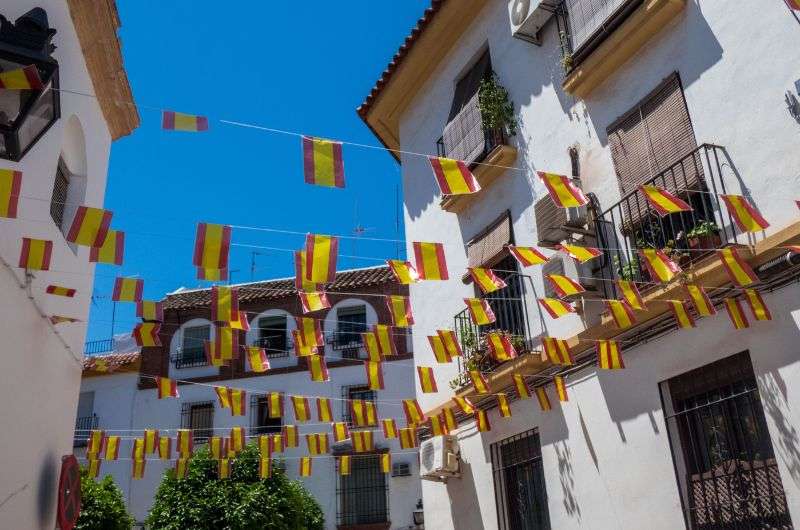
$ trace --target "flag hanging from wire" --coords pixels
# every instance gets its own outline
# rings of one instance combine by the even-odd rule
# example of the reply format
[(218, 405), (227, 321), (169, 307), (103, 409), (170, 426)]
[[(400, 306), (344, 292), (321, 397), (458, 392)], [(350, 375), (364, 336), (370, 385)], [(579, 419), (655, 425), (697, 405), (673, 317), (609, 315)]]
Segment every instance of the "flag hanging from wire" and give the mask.
[(180, 479), (184, 479), (188, 476), (190, 459), (188, 458), (178, 458), (175, 463), (174, 471), (176, 478)]
[(44, 86), (39, 74), (37, 67), (34, 65), (28, 65), (23, 67), (0, 72), (0, 89), (9, 90), (42, 90)]
[(695, 327), (695, 322), (688, 310), (687, 302), (679, 300), (668, 300), (679, 329), (690, 329)]
[(416, 399), (403, 399), (402, 403), (407, 425), (420, 425), (425, 421), (426, 417)]
[(552, 364), (557, 365), (573, 365), (574, 361), (567, 340), (548, 337), (542, 337), (542, 344), (546, 355)]
[(99, 455), (104, 445), (105, 437), (105, 432), (102, 430), (95, 429), (90, 431), (87, 441), (87, 455)]
[(626, 280), (617, 280), (615, 282), (623, 300), (633, 309), (640, 310), (645, 310), (646, 308), (642, 297), (634, 281)]
[(269, 418), (275, 419), (283, 417), (284, 405), (284, 397), (282, 393), (272, 391), (267, 393), (266, 397), (268, 413)]
[(228, 281), (229, 277), (229, 272), (227, 268), (217, 269), (197, 267), (197, 279), (208, 281), (212, 281), (216, 282), (223, 281)]
[(442, 412), (442, 420), (444, 424), (447, 431), (451, 432), (455, 431), (458, 427), (458, 423), (456, 420), (454, 410), (450, 407), (446, 407)]
[(498, 409), (500, 416), (504, 418), (508, 418), (512, 417), (512, 413), (510, 407), (508, 399), (505, 393), (498, 393), (496, 396), (497, 401)]
[(351, 469), (351, 455), (342, 455), (337, 457), (338, 461), (339, 476), (345, 476), (350, 475)]
[(739, 287), (747, 287), (760, 281), (753, 270), (739, 254), (736, 248), (731, 247), (717, 250), (718, 255), (732, 282)]
[(307, 234), (305, 245), (305, 255), (306, 259), (305, 272), (305, 277), (306, 281), (317, 283), (330, 283), (334, 282), (337, 268), (338, 246), (338, 237), (329, 235), (311, 234)]
[(670, 214), (688, 211), (692, 211), (692, 207), (688, 203), (662, 188), (652, 185), (643, 185), (639, 188), (649, 203), (658, 214), (659, 216), (664, 217)]
[(474, 389), (477, 394), (485, 394), (489, 393), (488, 384), (487, 380), (479, 370), (469, 370), (468, 375), (472, 383)]
[(230, 403), (231, 412), (232, 416), (244, 416), (246, 413), (246, 391), (241, 389), (229, 389)]
[(551, 283), (559, 297), (565, 297), (579, 294), (585, 292), (585, 288), (578, 282), (564, 275), (547, 274), (546, 277)]
[(474, 411), (474, 406), (469, 399), (464, 397), (454, 396), (452, 400), (459, 408), (463, 413), (467, 415), (471, 415)]
[(109, 461), (114, 461), (118, 459), (119, 450), (121, 442), (121, 437), (117, 435), (113, 435), (105, 437), (105, 441), (103, 453), (103, 459)]
[(84, 206), (79, 206), (77, 209), (65, 238), (68, 241), (80, 245), (91, 247), (102, 247), (108, 233), (112, 217), (112, 212), (102, 209)]
[(451, 330), (437, 330), (437, 334), (441, 341), (445, 351), (449, 356), (450, 358), (463, 356), (463, 352), (460, 344), (455, 332)]
[(191, 132), (200, 132), (207, 131), (209, 127), (208, 118), (204, 116), (187, 114), (173, 111), (164, 110), (162, 113), (162, 129), (169, 130)]
[(164, 318), (163, 307), (163, 303), (159, 301), (147, 301), (143, 300), (136, 303), (136, 316), (146, 321), (150, 321), (163, 322)]
[(46, 288), (46, 293), (51, 295), (64, 297), (69, 298), (73, 298), (76, 293), (76, 289), (55, 285), (48, 285)]
[(514, 383), (519, 399), (528, 399), (532, 396), (528, 384), (523, 375), (519, 374), (513, 374), (513, 379)]
[(598, 364), (599, 368), (608, 370), (625, 368), (622, 355), (617, 341), (613, 340), (599, 340), (596, 345)]
[(726, 298), (724, 301), (726, 309), (734, 329), (739, 330), (749, 328), (749, 323), (742, 308), (741, 301), (737, 298)]
[(434, 355), (435, 360), (439, 363), (442, 364), (450, 363), (453, 360), (449, 353), (446, 349), (442, 340), (440, 336), (435, 335), (433, 336), (427, 336), (428, 340)]
[(231, 409), (231, 403), (229, 389), (226, 387), (219, 386), (215, 386), (214, 389), (220, 408), (227, 409)]
[(215, 322), (230, 323), (239, 319), (239, 289), (235, 287), (223, 286), (214, 285), (211, 289), (211, 320)]
[(246, 443), (246, 438), (244, 428), (240, 426), (236, 426), (231, 428), (229, 441), (229, 449), (235, 453), (237, 453), (243, 450)]
[(373, 327), (373, 333), (375, 334), (379, 348), (379, 352), (382, 357), (397, 355), (397, 351), (395, 341), (393, 336), (395, 333), (394, 327), (389, 325), (381, 324), (375, 324)]
[(771, 226), (766, 220), (744, 196), (738, 195), (719, 195), (737, 226), (742, 232), (753, 233), (762, 231)]
[(384, 378), (381, 363), (376, 361), (366, 360), (364, 364), (367, 380), (367, 385), (370, 390), (384, 390)]
[(345, 188), (345, 183), (342, 143), (309, 136), (302, 136), (302, 143), (304, 174), (305, 183), (320, 186), (328, 187)]
[(284, 425), (282, 428), (283, 448), (297, 448), (299, 445), (299, 434), (296, 425)]
[(517, 357), (517, 353), (511, 341), (510, 337), (507, 333), (495, 332), (490, 332), (485, 335), (488, 350), (493, 359), (498, 362), (504, 362), (513, 359)]
[(198, 223), (197, 227), (193, 259), (193, 265), (203, 269), (215, 269), (217, 270), (228, 269), (229, 256), (231, 237), (231, 226), (207, 223)]
[(224, 438), (220, 436), (213, 436), (208, 440), (209, 450), (211, 455), (213, 459), (218, 460), (224, 457), (227, 452), (226, 442)]
[(761, 295), (755, 289), (745, 289), (745, 299), (749, 306), (754, 317), (758, 321), (767, 321), (772, 320), (772, 316)]
[(306, 266), (307, 262), (305, 250), (294, 251), (295, 275), (295, 286), (298, 291), (307, 292), (316, 292), (323, 291), (324, 285), (306, 280)]
[(413, 242), (413, 248), (414, 252), (416, 269), (421, 280), (449, 280), (449, 275), (445, 259), (444, 249), (442, 243), (426, 242)]
[(336, 422), (332, 424), (332, 429), (334, 442), (338, 443), (346, 440), (350, 438), (350, 433), (346, 422)]
[(410, 300), (408, 297), (397, 295), (387, 295), (385, 299), (392, 319), (393, 326), (400, 328), (410, 327), (414, 324), (414, 320)]
[(158, 437), (158, 455), (159, 459), (164, 460), (170, 460), (172, 456), (172, 441), (168, 436)]
[(370, 400), (360, 399), (350, 399), (351, 418), (354, 425), (358, 427), (362, 427), (377, 426), (377, 412), (374, 402)]
[(329, 375), (327, 366), (324, 357), (320, 355), (311, 355), (306, 357), (305, 357), (308, 363), (311, 381), (318, 382), (325, 382), (329, 381)]
[(464, 301), (469, 311), (473, 323), (480, 326), (490, 324), (496, 321), (496, 317), (488, 301), (484, 299), (476, 298), (465, 298)]
[(270, 365), (268, 357), (265, 350), (257, 346), (247, 346), (246, 348), (251, 371), (258, 373), (263, 373), (270, 369)]
[(555, 319), (559, 318), (571, 313), (575, 313), (576, 309), (570, 303), (554, 298), (539, 298), (538, 301), (540, 304), (551, 317)]
[(428, 159), (442, 195), (459, 195), (470, 194), (478, 192), (481, 188), (477, 180), (464, 161), (451, 159), (442, 157), (428, 157)]
[(373, 431), (369, 430), (364, 431), (354, 431), (351, 435), (352, 437), (353, 449), (355, 453), (362, 453), (369, 452), (374, 450), (374, 438)]
[(328, 453), (329, 451), (329, 439), (327, 433), (310, 433), (305, 435), (307, 447), (309, 454), (316, 456)]
[(416, 270), (409, 261), (391, 259), (386, 261), (391, 271), (397, 282), (403, 285), (409, 285), (418, 282), (420, 278)]
[(692, 302), (698, 315), (703, 316), (711, 316), (716, 314), (716, 309), (706, 293), (702, 286), (691, 283), (685, 285), (686, 291)]
[(176, 398), (180, 396), (179, 395), (177, 381), (164, 377), (156, 377), (156, 385), (158, 393), (158, 399), (164, 399), (170, 397)]
[(157, 451), (159, 440), (159, 431), (155, 429), (145, 429), (143, 438), (144, 442), (144, 449), (147, 454), (157, 453)]
[(576, 261), (582, 264), (585, 263), (602, 255), (603, 253), (600, 249), (576, 245), (562, 244), (557, 247), (564, 251), (572, 258)]
[(431, 367), (417, 366), (417, 369), (421, 392), (424, 393), (436, 393), (438, 390), (434, 374), (433, 368)]
[(292, 330), (292, 334), (295, 352), (296, 356), (301, 357), (306, 357), (312, 355), (316, 355), (318, 351), (317, 347), (312, 344), (306, 344), (303, 336), (301, 330)]
[(87, 457), (87, 467), (88, 475), (93, 478), (98, 478), (100, 470), (101, 465), (101, 461), (94, 455), (89, 454)]
[(297, 329), (301, 333), (303, 342), (305, 345), (316, 346), (324, 346), (324, 339), (321, 327), (320, 321), (314, 318), (308, 317), (295, 317), (295, 321)]
[(383, 360), (376, 335), (372, 332), (361, 333), (362, 342), (367, 354), (368, 360), (374, 362), (379, 363)]
[(650, 248), (639, 249), (639, 254), (645, 265), (652, 279), (662, 283), (666, 283), (670, 281), (678, 274), (682, 272), (681, 268), (666, 255), (662, 250)]
[(474, 416), (478, 432), (487, 432), (491, 430), (491, 426), (488, 417), (487, 411), (479, 409), (474, 412)]
[(149, 347), (156, 347), (161, 346), (161, 342), (159, 336), (161, 325), (157, 323), (147, 322), (136, 324), (132, 332), (132, 336), (138, 346)]
[(303, 313), (305, 314), (330, 308), (330, 303), (325, 292), (308, 292), (298, 291), (298, 295), (300, 299)]
[(442, 436), (448, 434), (448, 430), (443, 415), (436, 415), (428, 417), (430, 432), (431, 436)]
[(620, 300), (604, 300), (605, 304), (616, 325), (620, 329), (627, 329), (637, 322), (632, 309), (626, 301)]
[(219, 459), (217, 462), (218, 468), (218, 478), (224, 480), (230, 478), (231, 472), (231, 459), (227, 457)]
[(507, 283), (497, 276), (491, 269), (481, 268), (467, 268), (474, 282), (480, 289), (482, 293), (487, 294), (491, 293), (506, 287)]
[(271, 477), (272, 469), (271, 460), (270, 458), (261, 457), (259, 460), (259, 477), (261, 480), (265, 480)]
[(319, 422), (332, 422), (333, 420), (331, 401), (329, 398), (317, 397), (316, 400), (317, 418)]
[(417, 436), (415, 427), (408, 427), (399, 429), (399, 435), (400, 445), (401, 449), (412, 449), (417, 447)]
[(549, 194), (555, 205), (562, 208), (579, 207), (587, 204), (588, 200), (581, 189), (574, 185), (571, 179), (566, 176), (553, 173), (549, 173), (537, 170), (537, 174), (548, 190)]
[(13, 170), (0, 168), (0, 217), (7, 218), (16, 218), (17, 216), (19, 199), (21, 191), (22, 176), (22, 172)]
[(554, 376), (554, 383), (559, 401), (564, 402), (568, 402), (568, 396), (564, 378), (560, 376)]
[(21, 269), (32, 270), (48, 271), (50, 268), (53, 246), (53, 242), (49, 240), (45, 240), (23, 237), (22, 241), (20, 258), (18, 264)]
[(540, 410), (543, 412), (546, 412), (552, 409), (551, 403), (545, 389), (542, 385), (536, 388), (536, 393), (538, 402), (540, 406)]
[(127, 302), (138, 302), (142, 300), (144, 280), (140, 278), (124, 277), (116, 277), (112, 294), (112, 301)]
[(522, 267), (529, 267), (535, 265), (541, 265), (547, 262), (548, 258), (538, 249), (534, 247), (522, 247), (511, 245), (506, 245), (509, 251)]
[(381, 420), (383, 434), (386, 439), (395, 439), (398, 435), (398, 431), (397, 427), (396, 422), (393, 418), (385, 418)]
[(229, 322), (221, 322), (220, 324), (231, 328), (236, 330), (245, 331), (245, 332), (250, 330), (250, 325), (248, 320), (246, 311), (238, 311), (234, 319)]

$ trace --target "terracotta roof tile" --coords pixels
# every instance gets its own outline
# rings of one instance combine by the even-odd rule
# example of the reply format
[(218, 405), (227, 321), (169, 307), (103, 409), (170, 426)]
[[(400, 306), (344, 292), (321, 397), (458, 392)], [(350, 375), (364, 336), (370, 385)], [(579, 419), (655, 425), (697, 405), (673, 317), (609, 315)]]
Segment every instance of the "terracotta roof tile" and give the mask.
[(108, 372), (112, 372), (122, 367), (138, 362), (141, 356), (139, 352), (130, 352), (126, 353), (115, 353), (99, 355), (86, 356), (83, 361), (83, 371), (91, 371), (99, 373)]

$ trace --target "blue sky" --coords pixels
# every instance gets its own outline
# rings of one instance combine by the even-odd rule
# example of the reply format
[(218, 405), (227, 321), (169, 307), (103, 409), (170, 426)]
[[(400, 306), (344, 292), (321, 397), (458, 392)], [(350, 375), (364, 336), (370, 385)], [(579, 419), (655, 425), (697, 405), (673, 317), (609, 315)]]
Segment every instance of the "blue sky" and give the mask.
[[(161, 131), (159, 111), (140, 107), (141, 125), (132, 135), (115, 142), (112, 149), (105, 207), (114, 212), (113, 227), (126, 232), (125, 264), (121, 267), (99, 265), (87, 340), (111, 338), (112, 305), (110, 295), (115, 275), (138, 275), (145, 279), (145, 299), (157, 299), (181, 286), (199, 287), (191, 261), (196, 222), (201, 221), (332, 234), (351, 234), (357, 223), (368, 229), (364, 236), (402, 239), (403, 229), (396, 224), (400, 169), (388, 152), (344, 146), (346, 190), (313, 187), (303, 183), (300, 140), (296, 137), (220, 124), (216, 119), (228, 119), (335, 139), (380, 145), (354, 112), (430, 1), (349, 0), (345, 2), (213, 2), (118, 0), (125, 65), (135, 99), (141, 105), (210, 116), (210, 132), (197, 134)], [(293, 272), (290, 252), (257, 250), (255, 280), (288, 276)], [(238, 230), (233, 231), (233, 243), (292, 249), (302, 247), (303, 236)], [(380, 258), (394, 257), (405, 249), (392, 242), (345, 241), (340, 246), (340, 254)], [(251, 249), (233, 247), (231, 254), (234, 283), (251, 280)], [(115, 333), (128, 332), (135, 322), (133, 304), (117, 304)], [(363, 267), (381, 263), (377, 260), (340, 258), (340, 268)]]

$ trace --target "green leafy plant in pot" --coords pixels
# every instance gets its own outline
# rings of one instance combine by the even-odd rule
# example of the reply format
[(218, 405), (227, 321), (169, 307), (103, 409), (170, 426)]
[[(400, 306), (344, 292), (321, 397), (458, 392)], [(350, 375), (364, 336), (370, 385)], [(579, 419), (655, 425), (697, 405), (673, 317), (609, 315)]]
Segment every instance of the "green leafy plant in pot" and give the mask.
[(708, 249), (715, 249), (721, 246), (720, 228), (713, 221), (703, 220), (691, 229), (687, 234), (689, 248), (698, 251), (704, 251)]

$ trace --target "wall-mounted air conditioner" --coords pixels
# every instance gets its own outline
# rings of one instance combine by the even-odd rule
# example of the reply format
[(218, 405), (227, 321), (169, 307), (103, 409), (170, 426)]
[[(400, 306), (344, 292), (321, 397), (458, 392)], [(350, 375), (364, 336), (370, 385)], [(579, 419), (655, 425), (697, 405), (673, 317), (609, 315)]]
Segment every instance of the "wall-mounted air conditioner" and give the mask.
[(448, 436), (436, 436), (422, 442), (420, 449), (420, 475), (422, 479), (443, 482), (450, 478), (460, 476), (460, 468), (459, 449), (457, 440), (455, 436), (446, 435)]
[[(560, 243), (576, 233), (582, 233), (588, 221), (586, 206), (574, 208), (563, 208), (556, 206), (550, 196), (546, 194), (535, 203), (534, 210), (536, 220), (538, 243), (542, 246), (553, 246)], [(572, 177), (572, 182), (580, 188), (580, 179)]]
[(541, 41), (539, 35), (541, 29), (553, 15), (557, 4), (556, 0), (514, 0), (510, 7), (510, 16), (512, 36), (532, 43), (536, 45), (541, 45)]

